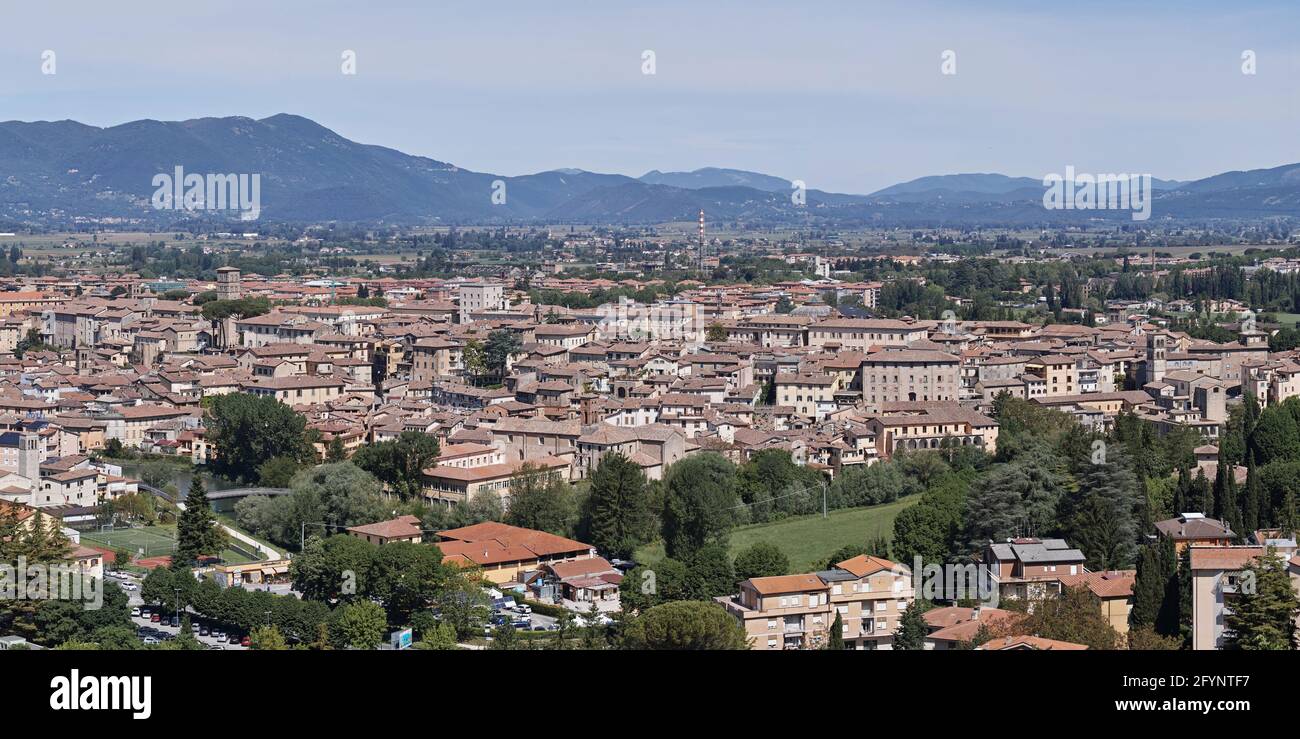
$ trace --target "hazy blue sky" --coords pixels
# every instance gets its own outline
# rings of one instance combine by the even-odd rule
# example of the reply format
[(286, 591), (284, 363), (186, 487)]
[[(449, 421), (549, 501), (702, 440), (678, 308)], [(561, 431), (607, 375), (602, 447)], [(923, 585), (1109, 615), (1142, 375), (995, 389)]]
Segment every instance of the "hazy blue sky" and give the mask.
[[(720, 166), (759, 170), (834, 191), (863, 192), (927, 174), (986, 171), (1038, 177), (1073, 164), (1080, 172), (1145, 172), (1176, 179), (1300, 161), (1300, 3), (1180, 1), (1055, 3), (1003, 0), (940, 2), (766, 0), (629, 3), (612, 0), (458, 2), (299, 0), (189, 4), (140, 0), (21, 3), (5, 0), (0, 11), (0, 119), (73, 120), (108, 126), (142, 118), (173, 120), (205, 116), (302, 114), (352, 139), (428, 156), (475, 170), (513, 175), (564, 167), (624, 173)], [(1257, 54), (1257, 75), (1241, 74), (1241, 53), (1248, 48)], [(344, 49), (357, 52), (357, 75), (339, 74)], [(57, 52), (57, 74), (41, 75), (41, 52)], [(957, 75), (940, 75), (941, 53), (957, 54)], [(656, 51), (656, 75), (640, 73), (645, 49)]]

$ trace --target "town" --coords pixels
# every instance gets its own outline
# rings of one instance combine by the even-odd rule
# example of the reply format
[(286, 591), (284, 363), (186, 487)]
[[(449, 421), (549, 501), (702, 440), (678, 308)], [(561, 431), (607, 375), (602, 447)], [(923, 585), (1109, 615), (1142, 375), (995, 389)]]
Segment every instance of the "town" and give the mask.
[(863, 231), (777, 236), (743, 229), (714, 235), (700, 222), (653, 229), (589, 228), (443, 229), (256, 234), (207, 230), (149, 235), (104, 231), (5, 234), (0, 296), (0, 553), (31, 568), (63, 566), (106, 584), (96, 609), (60, 597), (5, 599), (0, 644), (9, 649), (367, 649), (1136, 650), (1295, 649), (1300, 575), (1296, 498), (1300, 477), (1300, 245), (1286, 232), (1266, 244), (1105, 246), (1110, 230), (1060, 234)]

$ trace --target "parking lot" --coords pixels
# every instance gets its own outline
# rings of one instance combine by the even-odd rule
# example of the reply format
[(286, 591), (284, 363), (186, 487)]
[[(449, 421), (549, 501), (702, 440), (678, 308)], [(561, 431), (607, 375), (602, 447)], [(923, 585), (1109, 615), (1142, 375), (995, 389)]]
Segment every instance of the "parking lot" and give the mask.
[[(152, 622), (150, 617), (142, 615), (132, 615), (131, 619), (137, 630), (137, 634), (149, 644), (151, 639), (162, 641), (173, 639), (179, 634), (179, 628), (171, 626), (169, 622), (176, 613), (172, 610), (158, 611), (161, 620), (166, 618), (167, 622)], [(247, 649), (239, 643), (229, 644), (229, 633), (223, 638), (217, 638), (210, 630), (208, 634), (194, 633), (195, 638), (209, 650), (242, 650)], [(190, 614), (194, 624), (199, 625), (200, 629), (204, 628), (208, 624)]]

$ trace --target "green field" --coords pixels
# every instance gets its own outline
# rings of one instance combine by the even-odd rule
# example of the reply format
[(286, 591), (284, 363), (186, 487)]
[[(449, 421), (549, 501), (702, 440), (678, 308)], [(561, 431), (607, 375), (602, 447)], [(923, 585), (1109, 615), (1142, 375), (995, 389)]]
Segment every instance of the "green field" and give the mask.
[(1277, 312), (1272, 314), (1278, 323), (1285, 325), (1294, 326), (1298, 323), (1300, 323), (1300, 313), (1289, 313)]
[[(792, 572), (807, 572), (818, 566), (839, 548), (848, 545), (864, 545), (867, 540), (880, 536), (892, 538), (893, 521), (902, 510), (919, 501), (920, 496), (910, 496), (895, 502), (871, 507), (847, 509), (830, 512), (827, 519), (817, 515), (788, 518), (776, 522), (738, 527), (730, 534), (730, 551), (733, 556), (756, 542), (763, 541), (774, 544), (783, 550), (790, 560)], [(644, 563), (654, 562), (664, 556), (662, 544), (657, 542), (638, 549), (635, 555), (636, 561)]]
[[(109, 531), (90, 531), (82, 533), (81, 539), (84, 544), (112, 549), (125, 548), (135, 557), (141, 556), (141, 550), (144, 557), (153, 557), (170, 555), (175, 550), (176, 534), (175, 525), (154, 526), (133, 528), (120, 528)], [(221, 557), (227, 564), (239, 564), (255, 561), (235, 550), (227, 549), (221, 553)]]

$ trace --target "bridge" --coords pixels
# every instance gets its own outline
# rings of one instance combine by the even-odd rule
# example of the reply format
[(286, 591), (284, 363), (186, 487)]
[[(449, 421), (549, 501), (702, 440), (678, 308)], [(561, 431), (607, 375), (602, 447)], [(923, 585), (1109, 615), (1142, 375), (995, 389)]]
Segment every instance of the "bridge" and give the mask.
[[(274, 496), (288, 494), (292, 490), (285, 488), (255, 487), (247, 487), (243, 488), (234, 488), (208, 492), (207, 496), (210, 501), (219, 500), (237, 499), (254, 495), (261, 495)], [(138, 488), (174, 504), (178, 502), (177, 497), (165, 491), (139, 481)]]

